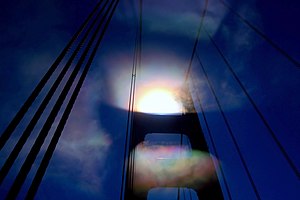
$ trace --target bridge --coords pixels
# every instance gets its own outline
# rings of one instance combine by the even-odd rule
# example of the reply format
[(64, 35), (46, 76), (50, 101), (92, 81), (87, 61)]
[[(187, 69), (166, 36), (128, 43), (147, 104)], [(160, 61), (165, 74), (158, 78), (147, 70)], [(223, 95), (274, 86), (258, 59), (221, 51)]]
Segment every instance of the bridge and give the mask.
[[(276, 79), (274, 85), (263, 85), (268, 81), (264, 80), (260, 92), (253, 92), (251, 85), (254, 75), (246, 77), (236, 65), (245, 61), (242, 51), (237, 51), (241, 59), (236, 61), (232, 55), (227, 55), (213, 27), (206, 23), (212, 11), (208, 0), (201, 1), (198, 21), (192, 28), (188, 54), (178, 68), (153, 66), (153, 58), (158, 58), (163, 50), (159, 49), (154, 57), (150, 57), (144, 41), (148, 34), (145, 26), (149, 5), (147, 1), (140, 0), (134, 3), (136, 10), (132, 31), (134, 36), (132, 57), (119, 62), (116, 56), (110, 62), (125, 65), (127, 67), (109, 69), (114, 76), (109, 81), (113, 83), (115, 88), (123, 88), (113, 92), (127, 94), (115, 97), (116, 102), (103, 104), (99, 110), (104, 129), (120, 129), (122, 141), (113, 150), (118, 152), (116, 166), (110, 168), (116, 169), (119, 179), (113, 190), (120, 199), (148, 199), (163, 198), (164, 191), (171, 190), (169, 196), (179, 199), (268, 199), (299, 196), (299, 167), (297, 121), (299, 107), (294, 103), (298, 97), (289, 101), (288, 108), (291, 118), (274, 116), (268, 113), (281, 114), (275, 111), (268, 112), (269, 104), (281, 111), (280, 102)], [(32, 199), (36, 197), (59, 144), (76, 106), (83, 92), (87, 78), (93, 69), (97, 55), (105, 55), (106, 51), (101, 51), (101, 44), (114, 39), (116, 33), (108, 29), (112, 26), (123, 26), (119, 23), (111, 24), (118, 10), (119, 0), (99, 1), (44, 75), (3, 131), (0, 137), (1, 163), (0, 178), (1, 197), (8, 199)], [(274, 61), (263, 61), (267, 70), (275, 70), (274, 74), (290, 74), (290, 80), (284, 78), (291, 94), (297, 94), (299, 88), (291, 85), (299, 82), (299, 62), (253, 23), (242, 15), (227, 1), (219, 0), (214, 2), (221, 6), (242, 26), (262, 42), (263, 48), (277, 55)], [(179, 110), (169, 113), (148, 113), (155, 108), (148, 105), (148, 112), (137, 106), (145, 91), (162, 88), (173, 95), (172, 99), (178, 103)], [(113, 118), (123, 116), (121, 125), (114, 126), (106, 117)], [(168, 55), (167, 60), (171, 66), (176, 58)], [(262, 73), (266, 71), (258, 67), (250, 73)], [(159, 101), (152, 100), (157, 105), (164, 99), (160, 96), (156, 96)], [(123, 77), (124, 73), (128, 84), (123, 86)], [(167, 107), (172, 102), (167, 102), (159, 111)], [(254, 59), (263, 59), (263, 56), (256, 55)], [(276, 95), (269, 94), (268, 90), (275, 91)], [(124, 96), (129, 98), (119, 103)], [(77, 123), (85, 120), (78, 117)], [(248, 61), (255, 66), (257, 62)], [(284, 138), (284, 134), (288, 134), (288, 139)], [(276, 62), (286, 67), (277, 66)]]

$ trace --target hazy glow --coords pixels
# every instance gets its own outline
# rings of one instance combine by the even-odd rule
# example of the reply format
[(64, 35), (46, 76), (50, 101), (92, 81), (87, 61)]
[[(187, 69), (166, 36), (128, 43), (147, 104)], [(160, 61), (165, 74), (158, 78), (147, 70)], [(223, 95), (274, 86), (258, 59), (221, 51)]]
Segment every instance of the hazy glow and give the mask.
[(175, 99), (174, 95), (169, 91), (165, 89), (155, 89), (147, 92), (139, 99), (138, 100), (137, 107), (137, 111), (146, 113), (165, 114), (180, 113), (181, 111), (181, 106)]
[[(172, 95), (176, 94), (176, 98), (181, 99), (178, 92), (182, 87), (184, 83), (184, 76), (186, 72), (184, 66), (187, 62), (181, 59), (180, 55), (176, 54), (172, 51), (168, 51), (167, 49), (151, 49), (143, 51), (142, 66), (137, 69), (135, 99), (135, 111), (139, 110), (138, 109), (139, 100), (150, 91), (157, 89), (163, 89), (169, 91)], [(128, 109), (131, 78), (132, 62), (132, 52), (122, 52), (118, 55), (115, 54), (105, 60), (108, 60), (107, 66), (114, 66), (107, 69), (107, 77), (108, 95), (105, 95), (105, 102), (121, 109)]]
[[(204, 152), (191, 150), (183, 146), (173, 146), (153, 145), (149, 146), (142, 143), (137, 146), (135, 152), (135, 163), (134, 186), (136, 194), (141, 194), (152, 188), (159, 187), (180, 187), (199, 188), (216, 178), (215, 173), (214, 160), (212, 158), (209, 154)], [(218, 163), (216, 159), (215, 163)]]

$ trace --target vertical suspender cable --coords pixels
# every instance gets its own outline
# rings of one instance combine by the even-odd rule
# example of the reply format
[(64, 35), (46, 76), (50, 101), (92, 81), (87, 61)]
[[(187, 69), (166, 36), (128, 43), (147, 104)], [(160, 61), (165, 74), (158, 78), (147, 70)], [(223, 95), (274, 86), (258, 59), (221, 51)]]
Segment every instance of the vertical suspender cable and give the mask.
[(206, 72), (198, 54), (195, 54), (198, 56), (196, 56), (200, 65), (209, 87), (211, 91), (212, 92), (219, 109), (220, 112), (222, 116), (228, 131), (236, 148), (238, 154), (245, 170), (251, 185), (258, 200), (260, 200), (261, 199), (252, 177), (246, 163), (245, 159), (244, 159), (241, 151), (237, 141), (234, 135), (226, 116), (223, 110), (219, 100), (216, 94), (213, 86), (212, 83), (209, 78), (207, 73)]
[[(137, 67), (141, 68), (141, 59), (142, 41), (142, 22), (143, 0), (139, 0), (139, 37), (138, 41), (137, 56), (136, 61), (137, 65), (135, 69), (134, 89), (133, 96), (133, 107), (135, 104), (135, 99), (136, 83)], [(133, 148), (132, 157), (132, 161), (131, 180), (131, 187), (133, 190), (134, 192), (134, 181), (135, 163), (135, 148)], [(131, 129), (131, 147), (134, 143), (135, 145), (135, 130)], [(133, 125), (134, 120), (135, 116), (133, 111), (133, 113), (131, 125)]]
[[(136, 65), (134, 69), (134, 73), (133, 77), (134, 77), (133, 81), (133, 85), (132, 102), (131, 114), (130, 123), (130, 142), (129, 146), (132, 147), (134, 143), (135, 139), (135, 130), (133, 130), (134, 112), (135, 99), (136, 83), (136, 71), (137, 67)], [(130, 166), (129, 164), (130, 170), (126, 171), (129, 172), (130, 172), (130, 186), (133, 190), (134, 171), (134, 166), (135, 152), (135, 148), (134, 146), (130, 155)]]
[[(120, 196), (120, 200), (122, 200), (124, 192), (123, 193), (125, 181), (125, 169), (128, 168), (128, 161), (127, 157), (129, 157), (130, 157), (130, 152), (128, 154), (128, 148), (130, 148), (130, 146), (128, 143), (130, 136), (131, 120), (133, 112), (134, 105), (133, 102), (133, 94), (135, 86), (134, 87), (136, 75), (135, 71), (136, 65), (135, 59), (136, 60), (137, 43), (138, 37), (137, 39), (138, 31), (136, 31), (136, 36), (134, 50), (133, 59), (133, 63), (131, 75), (131, 79), (129, 97), (128, 109), (127, 118), (126, 130), (125, 141), (124, 151), (123, 160), (122, 174), (121, 181), (122, 179), (121, 185)], [(127, 156), (127, 154), (129, 155), (129, 156)]]
[(29, 153), (18, 174), (6, 198), (7, 199), (15, 199), (23, 184), (30, 170), (33, 163), (36, 158), (45, 139), (64, 101), (83, 63), (91, 47), (92, 46), (104, 20), (107, 16), (109, 12), (113, 5), (113, 1), (109, 6), (108, 10), (106, 11), (104, 15), (95, 31), (86, 48), (75, 67), (70, 77), (62, 91), (50, 114), (42, 128)]
[[(196, 38), (193, 49), (192, 53), (188, 67), (185, 78), (185, 83), (187, 83), (191, 70), (194, 57), (195, 57), (196, 51), (200, 37), (201, 32), (206, 14), (208, 6), (208, 0), (205, 0), (205, 3), (203, 11), (202, 11), (200, 24), (198, 29)], [(210, 139), (213, 145), (214, 152), (215, 152), (217, 157), (218, 157), (217, 152), (215, 147), (214, 142), (210, 133), (210, 130), (205, 117), (203, 109), (201, 103), (200, 104), (201, 110), (205, 120), (206, 126), (208, 128)], [(226, 189), (229, 199), (232, 199), (230, 191), (226, 180), (225, 177), (222, 167), (220, 167), (221, 172), (225, 185)], [(191, 193), (189, 194), (191, 195)], [(191, 198), (191, 196), (189, 197)]]
[(200, 35), (203, 25), (207, 10), (208, 6), (208, 0), (205, 0), (205, 3), (204, 8), (202, 12), (201, 17), (199, 28), (198, 28), (196, 37), (192, 52), (192, 53), (189, 63), (187, 71), (185, 77), (185, 83), (187, 83), (192, 66), (192, 64), (195, 54), (200, 37)]
[(292, 63), (297, 67), (300, 67), (300, 63), (287, 53), (287, 52), (274, 42), (265, 34), (261, 31), (255, 26), (248, 21), (248, 20), (243, 17), (230, 6), (223, 0), (219, 0), (223, 6), (224, 6), (231, 12), (236, 16), (245, 24), (249, 27), (258, 35), (267, 42), (275, 49), (285, 57)]
[(189, 193), (189, 198), (190, 196), (189, 200), (193, 200), (192, 199), (191, 189), (188, 189)]
[(48, 166), (57, 144), (64, 128), (76, 100), (82, 86), (89, 70), (98, 48), (101, 42), (113, 15), (118, 4), (118, 0), (114, 6), (112, 11), (111, 12), (107, 21), (104, 26), (104, 30), (102, 31), (100, 36), (87, 63), (81, 76), (77, 84), (65, 110), (63, 114), (61, 119), (48, 147), (39, 167), (27, 194), (26, 199), (33, 199), (36, 193), (44, 175)]
[(134, 96), (136, 85), (135, 87), (136, 73), (136, 68), (137, 62), (136, 64), (137, 54), (137, 48), (138, 39), (137, 34), (138, 36), (138, 30), (136, 33), (135, 45), (134, 50), (133, 61), (131, 77), (130, 90), (129, 98), (128, 111), (127, 122), (126, 133), (125, 144), (124, 157), (124, 161), (122, 175), (121, 192), (120, 196), (120, 200), (124, 199), (123, 198), (124, 191), (124, 184), (127, 182), (131, 182), (130, 180), (126, 180), (126, 176), (130, 179), (131, 179), (131, 175), (126, 174), (130, 168), (131, 165), (132, 167), (132, 159), (131, 152), (128, 152), (128, 146), (130, 151), (132, 140), (132, 127), (134, 111)]
[[(201, 99), (199, 96), (198, 92), (196, 95), (197, 100), (199, 104), (204, 121), (206, 127), (208, 132), (209, 138), (212, 144), (212, 147), (216, 157), (219, 159), (220, 158), (218, 154), (214, 140), (212, 136), (212, 134), (209, 126), (208, 123), (204, 110)], [(219, 170), (220, 168), (221, 175), (223, 179), (228, 196), (230, 200), (232, 199), (231, 193), (224, 173), (222, 165), (220, 165)], [(192, 76), (191, 77), (192, 79)]]
[(107, 1), (103, 7), (99, 12), (84, 35), (71, 56), (53, 84), (37, 110), (27, 126), (23, 132), (17, 143), (10, 154), (0, 171), (0, 185), (8, 173), (11, 167), (17, 158), (19, 154), (30, 135), (48, 104), (53, 96), (59, 85), (63, 79), (67, 72), (82, 46), (88, 37), (89, 34), (95, 24), (103, 11), (108, 1)]
[[(134, 113), (135, 100), (136, 84), (137, 68), (139, 56), (139, 38), (137, 41), (136, 47), (138, 47), (134, 50), (136, 50), (134, 57), (135, 57), (134, 64), (133, 72), (132, 77), (132, 85), (131, 102), (131, 106), (129, 112), (130, 112), (129, 127), (130, 127), (129, 132), (129, 148), (133, 147), (134, 141), (134, 133), (135, 133), (133, 129)], [(135, 146), (130, 153), (129, 151), (129, 163), (130, 161), (128, 168), (127, 173), (129, 173), (129, 179), (128, 181), (130, 185), (130, 188), (134, 189), (133, 188), (134, 165), (135, 153)]]
[(281, 143), (278, 139), (276, 135), (266, 119), (250, 95), (247, 91), (245, 87), (235, 72), (223, 53), (214, 40), (211, 36), (209, 32), (205, 29), (204, 29), (206, 32), (210, 40), (217, 50), (219, 54), (222, 58), (227, 67), (239, 85), (243, 92), (246, 96), (258, 115), (270, 134), (272, 138), (280, 150), (287, 161), (291, 168), (298, 178), (300, 178), (300, 173), (297, 168), (296, 166), (291, 159)]
[(73, 36), (69, 42), (58, 57), (56, 59), (52, 65), (35, 88), (31, 94), (17, 113), (0, 137), (0, 150), (2, 149), (10, 137), (13, 132), (25, 115), (29, 108), (32, 104), (50, 78), (53, 73), (57, 68), (58, 66), (69, 50), (79, 36), (87, 25), (92, 17), (100, 6), (102, 1), (102, 0), (96, 5), (96, 6), (84, 22), (80, 27), (79, 29)]
[[(123, 200), (128, 195), (133, 195), (131, 194), (126, 194), (124, 190), (124, 183), (132, 191), (127, 192), (133, 192), (134, 174), (134, 166), (135, 148), (131, 149), (134, 144), (134, 132), (133, 128), (134, 114), (135, 97), (136, 85), (137, 67), (141, 67), (141, 52), (142, 30), (142, 0), (139, 0), (139, 18), (135, 41), (133, 60), (130, 91), (129, 98), (128, 112), (126, 132), (125, 141), (123, 164), (122, 174), (122, 178), (120, 194), (120, 200)], [(127, 152), (129, 148), (133, 152)], [(127, 169), (125, 172), (125, 167)]]

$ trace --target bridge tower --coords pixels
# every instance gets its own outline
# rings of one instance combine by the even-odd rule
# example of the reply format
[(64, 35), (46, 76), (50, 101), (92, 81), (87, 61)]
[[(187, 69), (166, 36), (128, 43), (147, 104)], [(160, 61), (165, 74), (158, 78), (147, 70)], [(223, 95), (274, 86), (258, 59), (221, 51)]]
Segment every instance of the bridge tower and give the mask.
[[(188, 112), (176, 114), (170, 114), (164, 115), (135, 112), (133, 117), (132, 138), (129, 147), (131, 155), (128, 159), (132, 159), (127, 168), (127, 176), (125, 190), (125, 199), (146, 199), (150, 190), (155, 188), (148, 186), (140, 191), (135, 191), (137, 187), (144, 187), (133, 183), (135, 183), (135, 179), (138, 178), (135, 172), (145, 169), (134, 169), (140, 165), (135, 163), (139, 161), (135, 154), (139, 154), (139, 145), (143, 144), (144, 145), (151, 149), (151, 146), (156, 146), (152, 148), (166, 147), (169, 145), (190, 145), (189, 151), (194, 151), (209, 152), (201, 127), (199, 119), (192, 102), (185, 104), (190, 106), (184, 110), (188, 110)], [(216, 177), (216, 171), (214, 169), (214, 179), (206, 183), (197, 185), (182, 183), (183, 181), (177, 181), (176, 183), (172, 183), (160, 187), (160, 188), (169, 187), (173, 187), (193, 189), (197, 193), (198, 199), (206, 199), (210, 200), (217, 199), (223, 199), (222, 191), (221, 190), (218, 179)], [(150, 136), (156, 137), (156, 141), (151, 141)], [(174, 135), (177, 135), (177, 144), (174, 140)], [(184, 92), (188, 93), (189, 99), (191, 99), (189, 91)], [(187, 179), (192, 178), (187, 176), (182, 179)], [(157, 158), (154, 162), (160, 162)], [(153, 176), (159, 176), (159, 174), (153, 174)], [(142, 174), (146, 174), (148, 172), (142, 172)], [(194, 170), (192, 169), (183, 169), (186, 170)], [(172, 158), (164, 158), (168, 160)], [(168, 171), (168, 167), (164, 170)], [(142, 179), (144, 177), (138, 177)]]

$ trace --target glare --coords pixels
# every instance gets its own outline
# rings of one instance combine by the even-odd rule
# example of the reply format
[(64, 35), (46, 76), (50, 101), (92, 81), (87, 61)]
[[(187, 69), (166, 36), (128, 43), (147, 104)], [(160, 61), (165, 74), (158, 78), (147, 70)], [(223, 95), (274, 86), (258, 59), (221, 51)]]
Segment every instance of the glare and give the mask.
[(145, 93), (140, 99), (138, 99), (137, 107), (137, 111), (140, 112), (146, 113), (161, 114), (171, 114), (180, 113), (181, 111), (181, 107), (180, 103), (175, 100), (175, 96), (169, 91), (165, 89), (155, 89)]
[(159, 187), (184, 187), (188, 186), (192, 188), (200, 188), (212, 181), (216, 180), (216, 172), (215, 170), (219, 163), (218, 160), (213, 157), (209, 154), (205, 152), (189, 149), (183, 146), (173, 145), (149, 145), (146, 143), (141, 143), (135, 147), (134, 154), (130, 154), (134, 157), (134, 187), (137, 194), (142, 194), (152, 188)]

